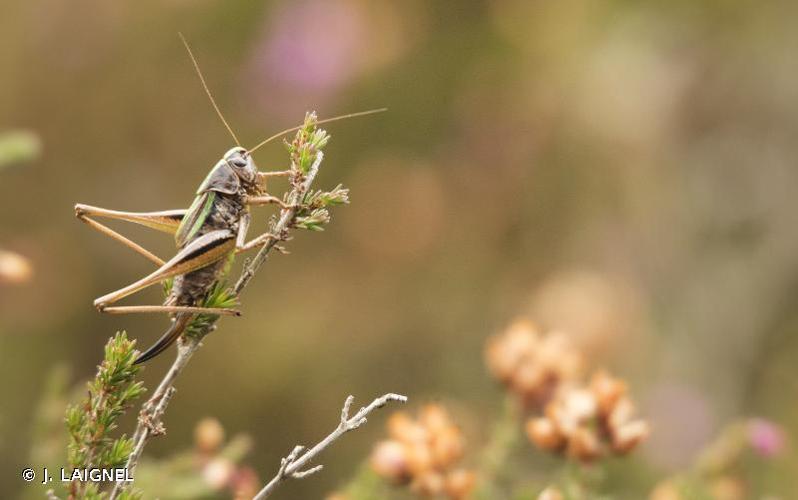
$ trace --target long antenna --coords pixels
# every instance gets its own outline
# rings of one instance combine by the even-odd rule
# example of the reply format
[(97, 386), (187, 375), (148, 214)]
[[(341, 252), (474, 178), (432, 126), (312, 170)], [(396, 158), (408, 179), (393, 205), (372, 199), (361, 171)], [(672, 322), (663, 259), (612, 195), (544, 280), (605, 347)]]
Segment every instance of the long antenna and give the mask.
[[(387, 111), (388, 108), (379, 108), (365, 111), (346, 114), (333, 117), (317, 121), (316, 124), (321, 124), (344, 119), (368, 115)], [(301, 125), (286, 129), (273, 135), (262, 141), (246, 152), (250, 154), (269, 142), (288, 133), (301, 129), (305, 125)]]
[(233, 130), (224, 117), (213, 96), (209, 89), (209, 88), (201, 71), (197, 61), (188, 43), (182, 33), (178, 32), (179, 35), (184, 45), (193, 64), (197, 74), (207, 95), (217, 114), (239, 147), (241, 147), (241, 144)]

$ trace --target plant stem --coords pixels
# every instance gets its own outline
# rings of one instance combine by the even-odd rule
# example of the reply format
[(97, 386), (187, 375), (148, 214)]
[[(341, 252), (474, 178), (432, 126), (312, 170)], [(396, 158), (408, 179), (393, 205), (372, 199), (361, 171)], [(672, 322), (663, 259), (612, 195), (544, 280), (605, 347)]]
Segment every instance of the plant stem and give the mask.
[[(161, 419), (175, 390), (174, 383), (199, 347), (203, 338), (215, 328), (215, 324), (211, 323), (203, 330), (194, 335), (181, 337), (178, 342), (177, 357), (152, 396), (142, 407), (133, 439), (135, 444), (126, 464), (129, 476), (133, 477), (136, 466), (148, 441), (152, 436), (162, 434), (164, 430)], [(288, 196), (288, 207), (281, 210), (281, 216), (270, 232), (271, 236), (266, 239), (254, 259), (245, 266), (233, 289), (234, 295), (239, 296), (281, 238), (286, 235), (296, 220), (298, 205), (307, 193), (318, 171), (323, 158), (322, 152), (318, 150), (313, 164), (307, 174), (302, 176), (296, 171), (291, 180), (292, 186)], [(115, 500), (128, 484), (120, 481), (116, 483), (108, 500)]]
[(480, 475), (480, 485), (474, 498), (486, 499), (495, 498), (499, 489), (499, 474), (505, 470), (505, 466), (514, 448), (519, 441), (520, 435), (518, 416), (514, 401), (508, 396), (504, 401), (502, 413), (494, 424), (489, 440), (482, 455)]

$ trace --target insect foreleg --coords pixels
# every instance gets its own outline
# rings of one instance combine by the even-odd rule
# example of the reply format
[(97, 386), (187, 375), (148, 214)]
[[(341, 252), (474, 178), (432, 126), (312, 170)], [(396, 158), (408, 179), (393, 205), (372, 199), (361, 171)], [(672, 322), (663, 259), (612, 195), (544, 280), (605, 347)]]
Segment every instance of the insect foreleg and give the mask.
[(290, 170), (284, 170), (282, 171), (278, 171), (258, 172), (257, 174), (259, 181), (263, 182), (267, 180), (268, 178), (273, 177), (281, 177), (290, 176), (293, 172)]
[(279, 198), (271, 195), (266, 195), (262, 196), (250, 196), (245, 199), (246, 203), (251, 206), (260, 206), (272, 204), (278, 204), (281, 208), (286, 209), (294, 208), (294, 206), (287, 204)]

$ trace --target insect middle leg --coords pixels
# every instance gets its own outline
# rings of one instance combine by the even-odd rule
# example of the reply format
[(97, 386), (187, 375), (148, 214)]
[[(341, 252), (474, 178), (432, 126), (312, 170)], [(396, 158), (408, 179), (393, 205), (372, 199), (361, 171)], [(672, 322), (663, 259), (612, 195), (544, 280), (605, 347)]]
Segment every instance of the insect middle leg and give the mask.
[(246, 237), (251, 220), (251, 216), (248, 212), (242, 215), (239, 224), (239, 230), (237, 235), (235, 253), (237, 254), (245, 252), (261, 246), (271, 239), (280, 240), (285, 239), (271, 233), (264, 233), (246, 243)]
[(296, 205), (289, 205), (279, 198), (271, 195), (264, 195), (260, 196), (251, 196), (246, 198), (246, 203), (251, 206), (260, 206), (272, 204), (278, 204), (281, 208), (286, 209), (294, 208)]

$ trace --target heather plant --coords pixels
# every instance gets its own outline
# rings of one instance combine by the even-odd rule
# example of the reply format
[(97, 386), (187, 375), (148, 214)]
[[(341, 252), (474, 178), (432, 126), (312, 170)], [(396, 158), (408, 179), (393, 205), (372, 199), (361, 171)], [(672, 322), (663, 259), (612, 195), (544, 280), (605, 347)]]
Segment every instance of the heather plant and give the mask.
[[(68, 461), (73, 469), (100, 468), (124, 468), (135, 481), (135, 487), (123, 479), (112, 483), (72, 481), (67, 493), (70, 498), (143, 498), (147, 496), (147, 487), (164, 482), (173, 484), (158, 489), (179, 496), (198, 497), (224, 489), (240, 497), (267, 498), (284, 480), (305, 478), (321, 470), (322, 465), (308, 466), (314, 458), (344, 434), (361, 426), (371, 412), (393, 401), (405, 402), (405, 396), (386, 394), (351, 415), (352, 396), (345, 401), (338, 426), (323, 440), (311, 448), (296, 446), (282, 461), (275, 476), (262, 488), (257, 487), (257, 477), (253, 469), (237, 466), (250, 447), (247, 437), (235, 440), (222, 449), (220, 424), (204, 421), (197, 428), (197, 452), (193, 454), (195, 466), (186, 467), (187, 460), (178, 455), (157, 466), (145, 466), (140, 477), (138, 467), (145, 447), (152, 438), (165, 434), (164, 416), (174, 392), (176, 381), (200, 346), (203, 339), (215, 329), (220, 315), (203, 311), (192, 318), (178, 344), (176, 359), (150, 397), (143, 405), (133, 434), (114, 437), (119, 419), (145, 391), (143, 384), (135, 378), (142, 366), (134, 363), (138, 355), (133, 341), (123, 332), (110, 339), (95, 377), (89, 384), (88, 396), (80, 403), (68, 407), (65, 420), (69, 436)], [(348, 190), (339, 185), (330, 191), (313, 191), (311, 187), (323, 160), (322, 150), (329, 142), (329, 135), (317, 126), (316, 113), (308, 113), (292, 141), (285, 143), (289, 155), (288, 190), (279, 200), (282, 208), (278, 216), (271, 217), (256, 256), (247, 261), (233, 286), (226, 285), (231, 270), (230, 261), (225, 267), (222, 278), (213, 285), (200, 305), (209, 309), (227, 309), (239, 304), (241, 294), (272, 250), (288, 253), (283, 246), (293, 230), (322, 231), (330, 221), (329, 208), (348, 203)], [(182, 483), (180, 478), (193, 473), (205, 480)], [(169, 295), (173, 280), (164, 282), (164, 292)], [(57, 498), (59, 493), (51, 490), (48, 494), (50, 498)], [(171, 471), (167, 478), (162, 471)]]

